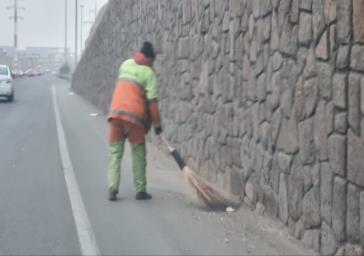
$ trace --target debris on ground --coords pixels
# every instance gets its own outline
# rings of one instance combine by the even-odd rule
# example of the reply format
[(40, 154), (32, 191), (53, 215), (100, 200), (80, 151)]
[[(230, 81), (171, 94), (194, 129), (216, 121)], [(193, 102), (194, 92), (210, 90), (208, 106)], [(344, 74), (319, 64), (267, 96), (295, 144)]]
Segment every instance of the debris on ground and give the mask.
[(73, 96), (74, 94), (74, 92), (70, 91), (68, 94), (68, 95)]
[(226, 237), (224, 241), (226, 244), (230, 242), (231, 241), (227, 238)]
[(96, 113), (90, 113), (89, 116), (94, 117), (96, 117), (100, 114)]
[(226, 212), (228, 213), (232, 213), (236, 210), (232, 207), (230, 206), (226, 208)]

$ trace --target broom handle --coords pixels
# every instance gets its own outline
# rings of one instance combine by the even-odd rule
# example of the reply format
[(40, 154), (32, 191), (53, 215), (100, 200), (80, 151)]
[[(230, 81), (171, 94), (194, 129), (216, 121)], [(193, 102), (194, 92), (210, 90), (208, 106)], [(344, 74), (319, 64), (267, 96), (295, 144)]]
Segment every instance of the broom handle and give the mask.
[(170, 152), (170, 153), (178, 165), (181, 171), (186, 167), (185, 161), (183, 159), (177, 151), (176, 149), (171, 146), (166, 138), (162, 135), (160, 137), (163, 143), (168, 149)]
[(167, 147), (170, 152), (173, 152), (171, 151), (176, 150), (172, 147), (171, 146), (167, 140), (162, 134), (161, 137), (160, 135), (161, 140), (166, 147)]

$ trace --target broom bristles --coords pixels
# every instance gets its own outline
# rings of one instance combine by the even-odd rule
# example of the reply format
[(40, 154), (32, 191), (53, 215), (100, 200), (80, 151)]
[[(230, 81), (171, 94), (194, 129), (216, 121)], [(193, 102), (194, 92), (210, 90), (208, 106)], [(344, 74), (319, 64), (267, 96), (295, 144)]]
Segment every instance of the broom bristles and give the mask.
[(193, 170), (186, 166), (183, 170), (184, 176), (188, 182), (196, 191), (198, 198), (205, 203), (205, 205), (214, 210), (225, 210), (228, 206), (238, 207), (239, 203), (235, 200), (229, 197), (223, 193), (212, 187), (213, 186), (197, 175)]

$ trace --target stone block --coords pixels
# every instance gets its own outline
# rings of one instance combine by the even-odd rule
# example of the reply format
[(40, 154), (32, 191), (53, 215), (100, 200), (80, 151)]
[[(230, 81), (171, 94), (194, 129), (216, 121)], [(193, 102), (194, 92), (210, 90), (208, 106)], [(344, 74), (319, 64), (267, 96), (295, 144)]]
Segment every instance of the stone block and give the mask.
[[(270, 192), (265, 194), (264, 203), (265, 207), (265, 211), (267, 215), (272, 217), (274, 218), (278, 218), (279, 209), (279, 205), (278, 201), (277, 196), (274, 191), (270, 191)], [(279, 181), (279, 175), (277, 175), (278, 179)]]
[(258, 215), (263, 215), (265, 212), (265, 206), (259, 202), (258, 202), (256, 206), (256, 211)]
[(320, 203), (319, 199), (320, 193), (318, 186), (314, 186), (307, 192), (303, 199), (302, 206), (302, 213), (304, 217), (305, 221), (305, 228), (308, 229), (314, 228), (319, 226), (321, 222), (320, 211)]
[(299, 152), (301, 160), (303, 164), (310, 164), (314, 162), (315, 161), (316, 151), (316, 147), (314, 141), (314, 125), (313, 118), (311, 118), (299, 123)]
[(299, 31), (298, 33), (299, 43), (303, 45), (309, 45), (312, 39), (312, 15), (305, 12), (301, 12), (300, 15)]
[(360, 43), (364, 43), (364, 0), (353, 0), (353, 17), (354, 41)]
[(328, 41), (329, 43), (328, 34), (329, 36), (327, 28), (322, 35), (316, 47), (315, 51), (316, 55), (319, 59), (326, 60), (329, 58), (329, 46)]
[[(231, 38), (229, 34), (227, 33), (223, 34), (222, 35), (222, 47), (223, 53), (230, 56), (229, 54), (231, 49)], [(253, 47), (252, 48), (253, 50)], [(255, 59), (254, 60), (255, 62)]]
[(332, 84), (333, 66), (327, 63), (323, 63), (319, 62), (321, 63), (317, 63), (317, 67), (318, 81), (320, 94), (321, 98), (328, 100), (331, 99), (332, 91)]
[(324, 10), (326, 23), (329, 24), (335, 21), (336, 20), (337, 10), (336, 0), (325, 0), (325, 6)]
[(272, 131), (271, 136), (272, 134), (272, 141), (273, 145), (276, 145), (277, 143), (277, 141), (281, 127), (282, 119), (282, 115), (280, 111), (278, 110), (277, 110), (273, 113), (272, 120)]
[(292, 157), (291, 155), (288, 155), (282, 152), (279, 152), (277, 157), (278, 159), (278, 166), (281, 172), (286, 173), (284, 174), (289, 174), (291, 169)]
[(321, 35), (325, 28), (325, 23), (324, 6), (324, 2), (320, 0), (318, 1), (314, 0), (312, 6), (312, 11), (313, 15), (312, 19), (313, 27), (313, 37), (316, 43), (317, 42), (319, 41), (320, 34)]
[(279, 52), (275, 52), (273, 55), (272, 59), (272, 63), (273, 71), (277, 71), (278, 70), (282, 67), (283, 61), (282, 56)]
[(303, 170), (302, 174), (303, 178), (303, 191), (305, 195), (313, 186), (319, 186), (320, 180), (320, 168), (319, 164), (315, 164), (313, 165), (309, 165), (303, 166)]
[(225, 12), (222, 25), (222, 31), (225, 32), (225, 33), (229, 31), (230, 20), (230, 16), (228, 12)]
[(364, 162), (362, 158), (363, 158), (364, 154), (364, 139), (357, 136), (352, 132), (350, 130), (348, 133), (348, 167), (347, 165), (348, 171), (348, 179), (355, 184), (364, 187)]
[(333, 202), (332, 221), (332, 225), (335, 237), (338, 242), (342, 242), (346, 240), (346, 186), (347, 182), (343, 179), (339, 177), (335, 177), (334, 179), (333, 196)]
[(297, 82), (294, 96), (294, 105), (293, 107), (294, 113), (296, 120), (301, 121), (305, 119), (306, 112), (305, 105), (306, 104), (305, 100), (305, 96), (304, 85), (302, 77), (300, 77)]
[(189, 57), (191, 49), (191, 45), (190, 40), (189, 38), (180, 38), (178, 42), (177, 52), (177, 56), (182, 59), (187, 59)]
[(283, 119), (282, 125), (279, 133), (277, 145), (279, 149), (283, 150), (285, 153), (290, 154), (296, 153), (298, 150), (298, 131), (297, 124), (294, 118), (292, 118), (288, 120), (284, 118)]
[(280, 35), (278, 26), (278, 22), (277, 15), (275, 11), (274, 10), (272, 15), (271, 30), (271, 42), (270, 42), (272, 50), (277, 50), (279, 49)]
[(348, 119), (349, 125), (352, 130), (355, 134), (360, 135), (360, 119), (361, 115), (360, 110), (360, 77), (358, 74), (352, 73), (349, 75), (348, 82)]
[(296, 222), (301, 215), (302, 209), (303, 187), (303, 182), (302, 184), (303, 179), (301, 174), (302, 170), (301, 171), (302, 166), (300, 162), (296, 159), (293, 162), (292, 169), (289, 176), (288, 177), (288, 206), (289, 216)]
[(327, 160), (328, 158), (328, 122), (326, 112), (326, 105), (322, 100), (318, 105), (315, 116), (314, 120), (315, 124), (315, 129), (314, 134), (315, 144), (318, 150), (318, 156), (321, 161)]
[[(318, 102), (319, 94), (318, 82), (317, 78), (312, 78), (310, 79), (305, 81), (304, 84), (304, 92), (305, 112), (305, 117), (308, 118), (312, 116), (316, 107)], [(324, 83), (320, 82), (320, 89), (322, 89), (321, 86), (325, 86)]]
[(241, 145), (241, 140), (235, 139), (233, 139), (231, 143), (232, 143), (232, 157), (233, 165), (239, 167), (241, 166), (241, 157), (240, 159), (241, 151), (240, 153)]
[(322, 163), (321, 166), (321, 171), (320, 198), (320, 205), (321, 215), (325, 222), (326, 221), (330, 226), (331, 224), (332, 208), (332, 189), (333, 177), (332, 172), (328, 163)]
[(330, 256), (334, 255), (337, 249), (337, 243), (332, 229), (331, 229), (329, 225), (324, 222), (323, 221), (321, 228), (321, 254), (324, 255)]
[(259, 135), (262, 144), (264, 148), (265, 149), (267, 150), (272, 143), (271, 140), (271, 125), (269, 123), (265, 122), (264, 122), (260, 125), (259, 130), (260, 128), (260, 137)]
[(329, 137), (329, 158), (330, 166), (333, 172), (344, 177), (346, 176), (346, 138), (343, 136), (334, 134)]
[[(208, 10), (202, 13), (202, 15), (200, 23), (200, 30), (201, 34), (205, 35), (209, 30), (210, 24), (210, 19)], [(188, 29), (186, 34), (188, 35), (189, 32)]]
[(249, 75), (249, 80), (247, 84), (247, 93), (248, 99), (252, 101), (256, 101), (256, 82), (257, 84), (255, 76), (252, 74)]
[(321, 251), (320, 250), (320, 236), (321, 230), (315, 229), (311, 230), (306, 230), (302, 238), (303, 242), (307, 247), (312, 248), (317, 252)]
[(333, 96), (333, 102), (336, 108), (343, 109), (343, 110), (347, 109), (347, 99), (346, 101), (347, 93), (347, 79), (346, 75), (342, 74), (336, 73), (333, 78), (332, 82)]
[(303, 236), (304, 230), (305, 232), (304, 221), (305, 223), (304, 217), (301, 217), (295, 224), (294, 230), (294, 234), (295, 238), (301, 240)]
[[(360, 92), (361, 96), (360, 98), (362, 99), (360, 99), (361, 105), (361, 113), (363, 116), (364, 112), (364, 77), (362, 77), (361, 80)], [(363, 126), (362, 129), (364, 128)], [(364, 136), (364, 133), (363, 134)]]
[(279, 190), (279, 194), (278, 192), (279, 198), (279, 216), (282, 222), (286, 224), (288, 220), (288, 205), (287, 186), (287, 177), (285, 174), (281, 173), (280, 175)]
[(298, 27), (297, 25), (293, 26), (292, 23), (291, 25), (287, 19), (283, 26), (282, 31), (280, 43), (280, 51), (290, 56), (295, 56), (297, 52), (298, 44)]
[(334, 128), (334, 107), (332, 102), (328, 102), (326, 106), (326, 114), (327, 126), (327, 130), (328, 134), (331, 134), (333, 132)]
[(190, 22), (192, 18), (192, 10), (191, 1), (183, 1), (183, 13), (182, 18), (183, 24), (186, 24)]
[(263, 18), (262, 27), (262, 34), (264, 42), (266, 42), (270, 39), (271, 33), (271, 17), (269, 16), (265, 16), (267, 17)]
[[(279, 189), (280, 171), (280, 169), (278, 165), (278, 156), (277, 152), (276, 152), (273, 157), (273, 161), (272, 166), (270, 183), (275, 195), (278, 195)], [(277, 205), (279, 205), (278, 202)]]
[(255, 204), (256, 200), (257, 200), (256, 189), (254, 184), (252, 180), (253, 179), (249, 179), (246, 184), (245, 187), (245, 194), (249, 201), (253, 204)]
[(316, 57), (313, 49), (310, 49), (308, 53), (307, 54), (306, 61), (306, 65), (304, 71), (304, 78), (308, 79), (309, 78), (316, 76), (317, 72), (316, 61)]
[(360, 194), (360, 240), (361, 244), (364, 244), (364, 192), (363, 190)]
[(272, 92), (270, 97), (271, 101), (270, 102), (273, 109), (276, 109), (279, 105), (280, 99), (281, 83), (281, 74), (280, 72), (276, 72), (272, 75), (271, 88)]
[(254, 1), (253, 3), (252, 1), (253, 13), (256, 18), (258, 17), (262, 17), (265, 16), (272, 11), (272, 6), (271, 1)]
[(267, 89), (267, 84), (266, 75), (267, 74), (263, 73), (258, 77), (257, 82), (257, 99), (260, 101), (264, 101), (266, 99)]
[(347, 113), (345, 112), (341, 112), (343, 113), (337, 113), (335, 116), (335, 122), (334, 126), (335, 132), (343, 134), (346, 134), (347, 130)]
[(300, 5), (300, 9), (307, 11), (312, 11), (312, 1), (314, 0), (307, 0), (303, 1), (299, 1)]
[(352, 47), (351, 56), (351, 65), (352, 69), (359, 71), (364, 71), (364, 45), (355, 45)]
[(281, 108), (280, 108), (285, 118), (289, 118), (291, 117), (292, 107), (294, 99), (293, 100), (294, 94), (293, 94), (294, 92), (293, 87), (289, 87), (287, 79), (283, 79), (282, 83), (282, 87), (285, 88), (282, 93), (281, 97), (281, 101), (280, 104)]
[(350, 41), (352, 33), (352, 24), (351, 26), (352, 18), (352, 14), (351, 16), (352, 10), (352, 1), (342, 0), (337, 0), (337, 32), (338, 42), (344, 44), (348, 44)]
[(337, 35), (336, 23), (333, 23), (329, 28), (329, 45), (330, 49), (329, 54), (330, 57), (333, 56), (335, 57), (337, 50), (338, 46), (336, 38), (337, 38), (336, 33)]
[(360, 207), (359, 202), (360, 204), (360, 198), (359, 189), (355, 186), (351, 184), (348, 185), (347, 198), (347, 215), (346, 224), (347, 240), (352, 243), (359, 243), (360, 241)]
[(291, 3), (290, 21), (292, 23), (298, 23), (299, 19), (300, 12), (299, 11), (299, 0), (292, 0)]
[(345, 69), (349, 67), (350, 61), (350, 46), (346, 45), (343, 45), (338, 48), (336, 60), (336, 67), (339, 69)]

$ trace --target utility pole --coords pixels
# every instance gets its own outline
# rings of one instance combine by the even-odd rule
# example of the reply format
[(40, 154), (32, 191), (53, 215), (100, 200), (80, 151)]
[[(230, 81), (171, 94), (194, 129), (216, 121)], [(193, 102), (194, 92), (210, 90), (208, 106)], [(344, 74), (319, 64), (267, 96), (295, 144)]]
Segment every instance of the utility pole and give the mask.
[(14, 0), (14, 4), (11, 6), (7, 7), (7, 9), (13, 9), (14, 11), (14, 12), (13, 16), (8, 17), (13, 20), (14, 20), (14, 60), (17, 61), (17, 57), (18, 39), (18, 20), (22, 19), (24, 18), (18, 15), (18, 10), (25, 10), (25, 8), (18, 5), (18, 0)]
[(80, 22), (81, 24), (80, 31), (81, 29), (80, 34), (80, 44), (81, 42), (80, 48), (81, 54), (82, 56), (83, 44), (83, 24), (84, 26), (83, 21), (83, 11), (84, 5), (81, 4), (80, 9), (81, 7), (81, 18), (80, 16), (81, 21)]
[(76, 66), (78, 59), (78, 0), (75, 0), (75, 66)]
[(67, 42), (68, 41), (67, 34), (67, 0), (65, 0), (65, 41), (64, 56), (65, 62), (68, 62), (68, 51), (67, 47), (68, 49)]

